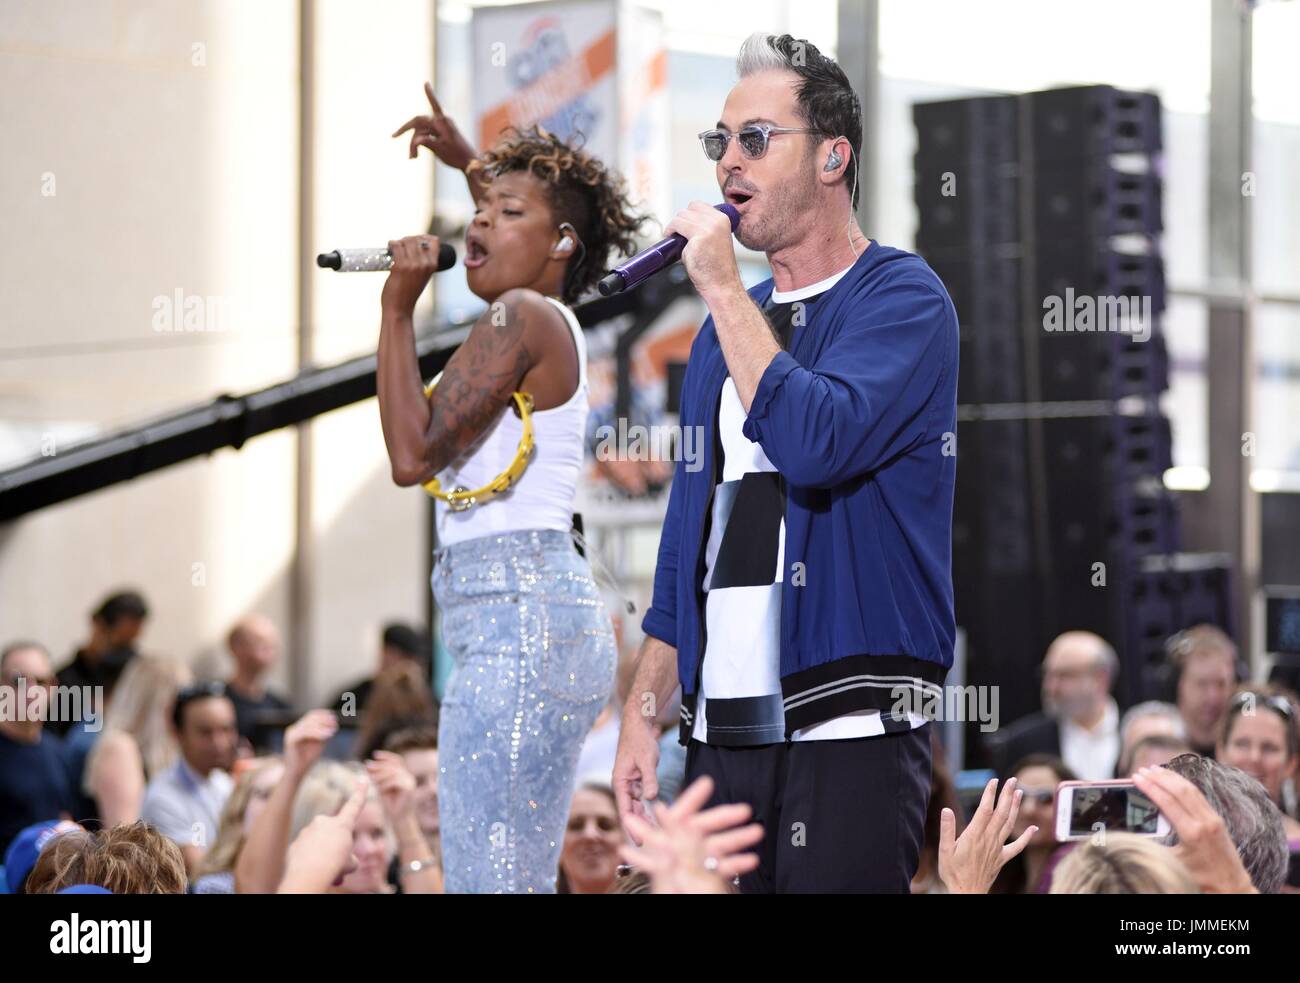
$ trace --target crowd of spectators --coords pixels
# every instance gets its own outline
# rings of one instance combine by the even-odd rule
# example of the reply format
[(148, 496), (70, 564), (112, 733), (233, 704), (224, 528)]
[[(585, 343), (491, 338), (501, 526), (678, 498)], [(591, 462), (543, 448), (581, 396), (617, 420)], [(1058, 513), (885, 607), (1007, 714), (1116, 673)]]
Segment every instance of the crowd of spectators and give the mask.
[[(117, 893), (441, 893), (438, 726), (428, 635), (413, 626), (392, 623), (383, 630), (374, 676), (347, 685), (325, 708), (303, 708), (271, 685), (282, 642), (273, 621), (256, 613), (240, 619), (228, 632), (229, 676), (196, 681), (185, 663), (138, 649), (150, 613), (143, 596), (126, 590), (106, 598), (92, 615), (90, 637), (56, 674), (50, 653), (37, 641), (12, 641), (0, 653), (0, 786), (0, 888), (17, 894), (96, 890)], [(967, 816), (937, 735), (925, 842), (913, 885), (914, 893), (1275, 893), (1291, 890), (1291, 856), (1300, 846), (1294, 788), (1300, 741), (1295, 697), (1276, 685), (1243, 683), (1235, 646), (1220, 629), (1199, 625), (1170, 640), (1171, 700), (1141, 702), (1122, 713), (1112, 694), (1120, 658), (1102, 638), (1072, 631), (1052, 643), (1043, 662), (1042, 710), (997, 731), (985, 749), (996, 770)], [(704, 808), (713, 789), (705, 778), (681, 790), (675, 707), (661, 708), (661, 794), (648, 813), (621, 817), (608, 780), (633, 666), (623, 661), (611, 701), (584, 746), (558, 870), (559, 893), (728, 893), (758, 861), (752, 850), (764, 834), (744, 802)], [(1059, 843), (1052, 815), (1062, 781), (1130, 779), (1168, 821), (1172, 832), (1163, 839), (1110, 831)]]

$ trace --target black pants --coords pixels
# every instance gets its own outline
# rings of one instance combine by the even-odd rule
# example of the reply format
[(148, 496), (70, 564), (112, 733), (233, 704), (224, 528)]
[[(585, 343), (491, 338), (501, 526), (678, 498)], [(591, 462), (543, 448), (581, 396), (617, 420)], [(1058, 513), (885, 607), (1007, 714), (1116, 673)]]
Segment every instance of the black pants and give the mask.
[(929, 723), (913, 731), (859, 739), (789, 742), (751, 747), (721, 747), (689, 741), (685, 769), (686, 785), (701, 775), (709, 775), (716, 785), (709, 806), (746, 801), (766, 832), (757, 848), (761, 866), (740, 879), (741, 893), (907, 893), (918, 863), (931, 784), (931, 738)]

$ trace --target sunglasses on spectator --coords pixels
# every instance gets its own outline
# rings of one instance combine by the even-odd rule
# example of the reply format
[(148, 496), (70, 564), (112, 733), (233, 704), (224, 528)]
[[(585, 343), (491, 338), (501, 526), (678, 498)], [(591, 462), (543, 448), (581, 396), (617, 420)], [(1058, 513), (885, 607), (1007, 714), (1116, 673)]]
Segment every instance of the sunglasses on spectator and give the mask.
[(1268, 696), (1248, 691), (1244, 691), (1233, 697), (1229, 709), (1232, 713), (1240, 712), (1248, 706), (1262, 705), (1272, 709), (1289, 721), (1294, 719), (1295, 711), (1290, 702), (1281, 696)]
[[(803, 133), (812, 134), (821, 132), (814, 129), (781, 127), (765, 124), (751, 124), (743, 127), (734, 135), (744, 157), (751, 160), (763, 157), (767, 151), (771, 135)], [(698, 134), (707, 157), (713, 161), (719, 161), (725, 154), (733, 135), (726, 129), (709, 129)]]

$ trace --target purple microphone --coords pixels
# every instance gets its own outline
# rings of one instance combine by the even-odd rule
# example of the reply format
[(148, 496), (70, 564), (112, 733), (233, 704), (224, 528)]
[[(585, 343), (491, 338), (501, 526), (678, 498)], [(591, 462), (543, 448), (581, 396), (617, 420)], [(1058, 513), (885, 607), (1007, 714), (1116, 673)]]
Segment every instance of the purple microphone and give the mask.
[[(636, 286), (652, 275), (677, 262), (687, 241), (684, 236), (674, 233), (651, 246), (612, 270), (597, 284), (601, 296), (610, 296)], [(713, 206), (729, 217), (733, 235), (741, 218), (735, 207), (727, 202)]]

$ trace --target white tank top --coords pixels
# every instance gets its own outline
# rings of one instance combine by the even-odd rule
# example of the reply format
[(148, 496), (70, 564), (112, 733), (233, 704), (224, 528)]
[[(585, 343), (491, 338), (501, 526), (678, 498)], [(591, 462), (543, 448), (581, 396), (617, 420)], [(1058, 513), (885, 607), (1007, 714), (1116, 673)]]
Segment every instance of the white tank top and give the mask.
[[(572, 510), (577, 482), (584, 460), (585, 432), (589, 409), (585, 336), (573, 312), (560, 301), (546, 297), (562, 313), (570, 329), (578, 355), (578, 383), (572, 396), (560, 406), (532, 413), (535, 448), (522, 477), (510, 489), (485, 503), (457, 512), (441, 500), (435, 500), (439, 545), (448, 545), (474, 538), (523, 530), (548, 529), (568, 531), (572, 524)], [(437, 475), (444, 492), (459, 486), (474, 490), (487, 484), (508, 467), (515, 455), (523, 428), (512, 402), (489, 431), (464, 454)]]

